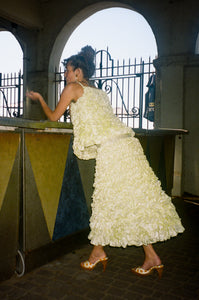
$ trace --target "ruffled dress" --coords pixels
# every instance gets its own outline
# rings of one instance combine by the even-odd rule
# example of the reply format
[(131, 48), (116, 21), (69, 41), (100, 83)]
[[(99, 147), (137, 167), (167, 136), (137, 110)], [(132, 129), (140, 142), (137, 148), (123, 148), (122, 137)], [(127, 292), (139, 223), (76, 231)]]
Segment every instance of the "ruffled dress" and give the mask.
[(132, 129), (123, 124), (114, 114), (107, 95), (104, 91), (91, 87), (83, 86), (84, 92), (82, 96), (75, 102), (71, 103), (71, 119), (73, 124), (74, 134), (74, 138), (73, 149), (76, 156), (81, 159), (96, 159), (96, 165), (94, 183), (94, 192), (92, 198), (92, 214), (90, 220), (90, 229), (89, 238), (92, 245), (108, 245), (116, 247), (124, 247), (134, 245), (139, 246), (166, 240), (184, 231), (181, 221), (169, 196), (162, 190), (160, 182), (154, 173), (148, 162), (138, 139), (134, 137), (134, 133)]

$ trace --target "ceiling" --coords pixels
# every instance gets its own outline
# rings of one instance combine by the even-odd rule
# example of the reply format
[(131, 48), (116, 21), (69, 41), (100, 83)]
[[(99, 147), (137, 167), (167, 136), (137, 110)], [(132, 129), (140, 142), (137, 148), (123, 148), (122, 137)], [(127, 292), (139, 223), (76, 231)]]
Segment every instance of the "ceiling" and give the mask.
[[(42, 26), (42, 4), (43, 4), (50, 1), (48, 0), (16, 0), (8, 0), (4, 1), (1, 1), (0, 8), (0, 18), (7, 20), (19, 25), (30, 28), (41, 28)], [(53, 1), (55, 0), (50, 0)]]

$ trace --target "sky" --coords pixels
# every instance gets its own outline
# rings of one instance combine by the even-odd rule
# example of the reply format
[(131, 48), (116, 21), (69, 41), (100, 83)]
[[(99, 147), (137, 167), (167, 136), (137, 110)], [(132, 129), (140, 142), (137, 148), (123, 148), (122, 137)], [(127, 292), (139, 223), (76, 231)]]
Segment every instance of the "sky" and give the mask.
[[(152, 31), (146, 20), (139, 14), (131, 10), (122, 8), (110, 8), (98, 12), (94, 14), (81, 23), (73, 32), (68, 40), (61, 56), (60, 61), (68, 57), (73, 54), (76, 54), (80, 49), (86, 45), (91, 45), (96, 50), (109, 49), (109, 52), (114, 60), (125, 60), (143, 57), (146, 60), (150, 55), (153, 60), (157, 55), (157, 51), (156, 42)], [(7, 73), (23, 71), (23, 54), (19, 44), (11, 33), (3, 31), (0, 31), (0, 73)]]
[(18, 72), (23, 69), (23, 55), (22, 50), (17, 40), (16, 39), (10, 32), (6, 31), (0, 31), (0, 73), (11, 73)]
[(74, 53), (79, 52), (80, 48), (88, 44), (97, 50), (108, 49), (113, 59), (125, 60), (143, 57), (147, 59), (150, 55), (153, 59), (157, 54), (157, 50), (155, 38), (149, 25), (145, 19), (141, 15), (134, 11), (128, 9), (118, 8), (111, 8), (100, 11), (83, 21), (79, 27), (72, 33), (62, 54), (61, 60), (68, 57)]

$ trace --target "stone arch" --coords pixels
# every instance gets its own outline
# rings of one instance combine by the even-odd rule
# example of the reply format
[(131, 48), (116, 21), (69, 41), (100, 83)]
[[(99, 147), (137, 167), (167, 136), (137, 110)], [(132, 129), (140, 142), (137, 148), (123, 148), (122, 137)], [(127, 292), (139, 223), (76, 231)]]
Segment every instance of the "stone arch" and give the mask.
[[(49, 74), (48, 89), (48, 102), (52, 108), (54, 108), (53, 97), (53, 95), (55, 95), (54, 87), (52, 83), (54, 78), (54, 74), (55, 68), (59, 66), (61, 55), (66, 44), (69, 38), (73, 32), (82, 22), (95, 13), (105, 9), (117, 7), (118, 8), (124, 8), (135, 11), (143, 16), (148, 23), (152, 31), (154, 32), (149, 22), (145, 16), (141, 12), (129, 5), (123, 3), (117, 2), (99, 2), (99, 3), (91, 5), (83, 9), (70, 19), (70, 21), (66, 23), (55, 40), (54, 45), (52, 49), (49, 61), (49, 66), (48, 70)], [(156, 38), (154, 34), (154, 36), (156, 41)]]

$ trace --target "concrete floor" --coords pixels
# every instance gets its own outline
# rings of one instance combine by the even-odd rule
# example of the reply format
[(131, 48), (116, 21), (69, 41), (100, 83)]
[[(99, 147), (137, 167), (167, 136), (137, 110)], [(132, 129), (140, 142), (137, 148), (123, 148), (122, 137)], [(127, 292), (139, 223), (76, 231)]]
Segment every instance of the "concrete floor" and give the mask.
[(144, 256), (141, 247), (129, 247), (125, 249), (106, 247), (106, 250), (109, 260), (106, 271), (102, 273), (102, 266), (98, 266), (92, 271), (85, 271), (81, 269), (79, 265), (82, 260), (87, 259), (92, 247), (87, 243), (80, 248), (61, 257), (30, 272), (19, 278), (15, 276), (8, 280), (0, 283), (0, 299), (5, 300), (9, 299), (16, 300), (42, 300), (89, 299), (111, 300), (124, 299), (166, 299), (170, 300), (195, 299), (199, 299), (199, 233), (198, 235), (199, 223), (198, 219), (199, 213), (199, 206), (185, 202), (181, 199), (173, 199), (186, 230), (184, 233), (163, 243), (157, 243), (154, 247), (162, 259), (165, 266), (162, 279), (160, 281), (156, 273), (150, 276), (142, 278), (138, 277), (131, 272), (132, 267), (142, 264)]

